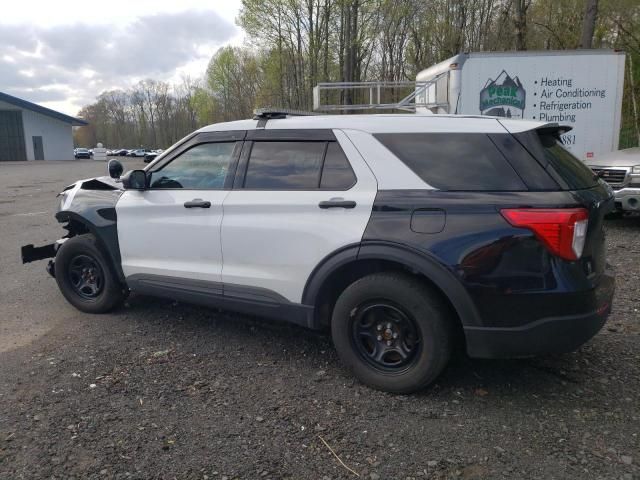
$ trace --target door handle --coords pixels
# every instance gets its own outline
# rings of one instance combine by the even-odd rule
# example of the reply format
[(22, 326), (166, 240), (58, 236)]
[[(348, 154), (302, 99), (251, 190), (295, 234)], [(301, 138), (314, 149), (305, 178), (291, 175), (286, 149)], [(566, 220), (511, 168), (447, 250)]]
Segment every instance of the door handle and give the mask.
[(211, 206), (211, 202), (200, 199), (193, 199), (195, 200), (188, 201), (184, 203), (184, 207), (187, 208), (210, 208)]
[(339, 208), (352, 209), (356, 207), (356, 202), (348, 200), (340, 199), (333, 199), (326, 201), (321, 201), (318, 205), (320, 209)]

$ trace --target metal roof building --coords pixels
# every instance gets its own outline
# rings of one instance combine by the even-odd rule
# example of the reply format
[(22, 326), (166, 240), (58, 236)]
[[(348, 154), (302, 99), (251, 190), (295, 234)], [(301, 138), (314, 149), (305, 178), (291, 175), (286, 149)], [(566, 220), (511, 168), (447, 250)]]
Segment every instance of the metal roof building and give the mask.
[(0, 92), (0, 161), (47, 160), (69, 160), (74, 159), (72, 127), (87, 125), (85, 121)]

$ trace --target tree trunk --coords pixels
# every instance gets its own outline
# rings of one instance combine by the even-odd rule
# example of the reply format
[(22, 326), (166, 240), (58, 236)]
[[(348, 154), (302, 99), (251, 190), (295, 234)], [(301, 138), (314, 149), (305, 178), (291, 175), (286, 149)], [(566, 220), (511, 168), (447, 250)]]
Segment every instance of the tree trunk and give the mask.
[(526, 15), (528, 7), (527, 0), (514, 0), (515, 9), (514, 13), (515, 15), (514, 19), (515, 37), (515, 50), (526, 50), (526, 30), (527, 28)]
[(633, 65), (633, 56), (629, 54), (629, 72), (630, 90), (632, 102), (633, 116), (635, 129), (638, 145), (640, 145), (640, 113), (638, 110), (634, 78), (633, 73), (634, 72)]
[[(352, 12), (350, 3), (347, 3), (343, 8), (343, 27), (344, 49), (343, 72), (343, 82), (349, 82), (353, 81), (352, 43), (353, 39), (352, 32), (352, 25), (351, 14)], [(345, 93), (344, 103), (351, 106), (352, 102), (351, 89), (346, 89), (344, 95)]]
[(281, 10), (278, 6), (277, 36), (278, 62), (278, 91), (280, 96), (279, 101), (275, 103), (283, 106), (289, 108), (291, 106), (289, 97), (285, 100), (284, 72), (283, 57), (283, 36), (282, 31)]
[(592, 48), (593, 37), (598, 13), (598, 0), (586, 0), (586, 3), (583, 21), (581, 40), (579, 48), (588, 49)]

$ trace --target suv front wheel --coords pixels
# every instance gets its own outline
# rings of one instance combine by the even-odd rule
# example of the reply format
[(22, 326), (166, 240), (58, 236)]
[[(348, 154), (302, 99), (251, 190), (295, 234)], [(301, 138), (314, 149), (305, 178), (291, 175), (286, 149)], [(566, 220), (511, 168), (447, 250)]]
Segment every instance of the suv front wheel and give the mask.
[(89, 313), (106, 313), (122, 303), (125, 297), (123, 289), (117, 281), (110, 265), (96, 243), (95, 237), (90, 234), (86, 234), (73, 237), (64, 242), (57, 252), (55, 259), (55, 278), (62, 293), (69, 302), (79, 310)]
[(439, 295), (419, 280), (399, 273), (379, 273), (362, 278), (347, 287), (337, 300), (333, 313), (331, 325), (333, 341), (340, 358), (359, 380), (373, 388), (394, 393), (410, 393), (425, 387), (439, 375), (446, 365), (451, 355), (453, 318)]

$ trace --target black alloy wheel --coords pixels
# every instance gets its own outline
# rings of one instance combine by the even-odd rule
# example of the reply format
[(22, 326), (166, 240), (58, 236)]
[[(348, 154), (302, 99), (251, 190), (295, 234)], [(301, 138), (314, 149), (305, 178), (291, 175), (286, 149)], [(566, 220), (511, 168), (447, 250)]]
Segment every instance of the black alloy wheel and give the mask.
[(112, 266), (103, 250), (98, 244), (96, 238), (90, 234), (84, 234), (69, 238), (61, 245), (56, 254), (54, 269), (56, 282), (67, 301), (80, 310), (89, 313), (105, 313), (122, 304), (126, 294), (126, 286), (119, 282)]

